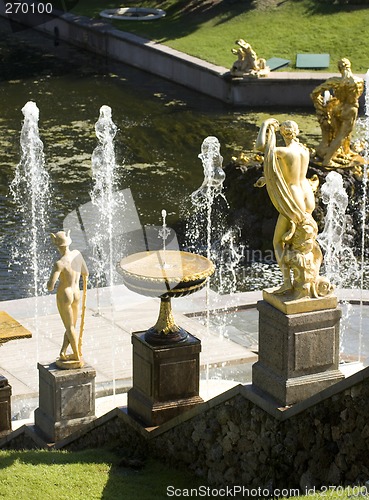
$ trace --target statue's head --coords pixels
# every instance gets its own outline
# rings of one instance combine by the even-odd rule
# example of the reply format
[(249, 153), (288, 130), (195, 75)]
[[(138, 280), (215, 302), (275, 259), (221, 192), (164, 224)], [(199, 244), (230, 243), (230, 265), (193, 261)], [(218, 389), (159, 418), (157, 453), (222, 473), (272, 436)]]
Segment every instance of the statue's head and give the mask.
[(250, 44), (248, 43), (243, 39), (237, 39), (235, 43), (240, 47), (246, 50), (250, 48), (251, 48)]
[(71, 238), (70, 237), (70, 230), (68, 230), (67, 233), (63, 231), (60, 231), (55, 234), (51, 232), (51, 238), (53, 242), (56, 247), (65, 247), (69, 246), (72, 242)]
[(341, 73), (352, 70), (351, 69), (351, 63), (348, 58), (343, 58), (338, 61), (338, 68)]
[(299, 129), (297, 123), (291, 120), (287, 120), (280, 125), (279, 129), (283, 137), (287, 137), (288, 138), (293, 139), (297, 137), (299, 133)]

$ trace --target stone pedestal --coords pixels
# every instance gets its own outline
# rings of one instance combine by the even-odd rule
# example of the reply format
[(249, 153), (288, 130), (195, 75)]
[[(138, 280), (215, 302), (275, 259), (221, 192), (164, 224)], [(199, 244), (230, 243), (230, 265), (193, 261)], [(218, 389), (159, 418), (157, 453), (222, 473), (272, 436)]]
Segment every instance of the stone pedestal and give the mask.
[(151, 345), (144, 340), (145, 332), (137, 332), (132, 335), (133, 353), (133, 387), (128, 393), (128, 412), (148, 426), (158, 426), (204, 401), (199, 397), (199, 385), (200, 369), (199, 356), (201, 349), (201, 341), (190, 334), (185, 341), (164, 345)]
[(0, 433), (11, 431), (11, 386), (9, 385), (8, 381), (4, 376), (0, 375)]
[(259, 361), (253, 366), (252, 381), (255, 386), (271, 396), (284, 406), (293, 404), (307, 398), (344, 378), (343, 374), (338, 370), (339, 358), (339, 324), (342, 312), (336, 308), (319, 310), (290, 314), (285, 313), (263, 300), (258, 302), (259, 318)]
[(65, 438), (91, 421), (95, 419), (95, 381), (96, 373), (94, 369), (87, 365), (80, 369), (63, 370), (58, 368), (55, 363), (48, 365), (43, 365), (38, 363), (39, 377), (39, 406), (35, 411), (35, 423), (49, 442), (55, 442)]

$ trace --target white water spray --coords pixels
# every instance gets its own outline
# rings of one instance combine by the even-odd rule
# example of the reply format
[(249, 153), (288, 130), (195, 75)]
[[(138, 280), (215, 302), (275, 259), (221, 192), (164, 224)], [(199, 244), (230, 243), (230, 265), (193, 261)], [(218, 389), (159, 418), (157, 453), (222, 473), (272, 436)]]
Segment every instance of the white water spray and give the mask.
[(45, 168), (45, 162), (43, 150), (43, 144), (39, 136), (38, 122), (39, 118), (39, 110), (34, 102), (30, 101), (21, 109), (25, 119), (21, 131), (20, 143), (22, 152), (21, 159), (16, 168), (15, 176), (9, 187), (21, 218), (21, 226), (19, 230), (18, 240), (13, 249), (12, 263), (20, 266), (24, 275), (30, 276), (32, 280), (30, 294), (37, 297), (45, 292), (44, 285), (47, 279), (51, 258), (48, 250), (51, 246), (46, 231), (48, 227), (48, 214), (50, 206), (50, 183), (49, 176)]
[[(324, 273), (331, 283), (338, 288), (345, 288), (348, 284), (352, 285), (359, 282), (360, 272), (359, 265), (351, 247), (345, 242), (346, 228), (346, 211), (348, 204), (348, 196), (343, 184), (343, 177), (337, 172), (332, 171), (327, 175), (326, 180), (321, 189), (322, 201), (327, 207), (324, 230), (318, 235), (318, 240), (324, 252)], [(346, 335), (352, 321), (352, 306), (348, 301), (343, 304), (343, 312), (340, 329), (340, 353), (343, 354), (346, 340)], [(359, 338), (359, 346), (361, 342)]]
[(170, 229), (168, 229), (166, 222), (167, 213), (165, 209), (164, 208), (161, 212), (162, 218), (162, 226), (158, 233), (158, 238), (162, 238), (163, 259), (163, 263), (162, 265), (163, 269), (171, 267), (170, 266), (166, 261), (166, 241), (168, 237), (170, 234)]
[(117, 128), (112, 119), (112, 112), (110, 106), (102, 106), (100, 109), (100, 115), (98, 120), (95, 125), (95, 130), (99, 143), (93, 152), (92, 157), (92, 174), (94, 185), (90, 194), (93, 205), (97, 208), (98, 219), (95, 223), (96, 228), (94, 237), (92, 239), (96, 260), (96, 274), (99, 286), (101, 284), (104, 276), (108, 287), (114, 286), (115, 253), (113, 237), (114, 237), (114, 223), (116, 207), (116, 202), (114, 195), (117, 186), (116, 171), (116, 163), (114, 147), (114, 138), (117, 132)]
[[(115, 336), (115, 319), (113, 303), (113, 294), (115, 267), (117, 259), (114, 241), (117, 205), (117, 199), (115, 195), (117, 187), (116, 164), (114, 145), (114, 139), (117, 132), (117, 127), (112, 120), (112, 109), (108, 106), (101, 106), (99, 118), (95, 125), (96, 136), (99, 142), (92, 155), (92, 174), (94, 185), (90, 194), (93, 205), (97, 207), (97, 219), (95, 223), (95, 233), (91, 241), (95, 257), (97, 284), (96, 288), (98, 309), (100, 315), (99, 290), (104, 278), (107, 285), (110, 305), (110, 312), (109, 316), (112, 324), (112, 335)], [(116, 350), (115, 343), (112, 339), (113, 394), (115, 397), (116, 389), (115, 364)]]
[(318, 240), (324, 252), (324, 262), (325, 274), (329, 280), (336, 286), (341, 288), (346, 286), (346, 279), (352, 283), (359, 275), (359, 270), (356, 258), (351, 247), (345, 242), (346, 226), (346, 211), (348, 204), (348, 196), (343, 184), (342, 176), (338, 173), (333, 171), (327, 175), (326, 180), (321, 189), (322, 201), (327, 207), (324, 230), (318, 235)]
[(360, 303), (360, 314), (359, 337), (359, 351), (358, 356), (360, 362), (361, 358), (363, 329), (363, 316), (364, 296), (363, 298), (364, 284), (365, 258), (365, 247), (367, 207), (367, 181), (368, 173), (369, 151), (369, 70), (368, 70), (365, 77), (365, 151), (362, 181), (363, 190), (362, 207), (362, 222), (361, 255), (361, 279), (360, 288), (361, 292)]

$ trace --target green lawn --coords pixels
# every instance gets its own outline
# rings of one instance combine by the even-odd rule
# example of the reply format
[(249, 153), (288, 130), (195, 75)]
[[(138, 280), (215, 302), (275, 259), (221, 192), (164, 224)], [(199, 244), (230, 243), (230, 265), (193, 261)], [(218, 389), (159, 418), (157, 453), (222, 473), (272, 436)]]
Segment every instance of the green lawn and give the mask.
[(329, 53), (331, 57), (330, 71), (337, 72), (337, 60), (342, 57), (348, 57), (352, 63), (353, 71), (357, 73), (366, 72), (369, 67), (369, 44), (367, 33), (369, 22), (369, 6), (334, 6), (312, 0), (286, 0), (278, 2), (268, 1), (278, 6), (261, 9), (252, 8), (249, 0), (223, 0), (210, 7), (211, 1), (194, 2), (169, 0), (163, 1), (146, 0), (133, 2), (93, 0), (80, 0), (72, 12), (96, 18), (101, 10), (118, 6), (155, 7), (166, 10), (166, 17), (153, 21), (114, 21), (115, 27), (155, 40), (182, 51), (214, 63), (230, 68), (236, 58), (231, 52), (236, 39), (243, 38), (250, 42), (259, 57), (269, 58), (275, 56), (291, 59), (293, 69), (297, 53)]
[(163, 499), (167, 498), (167, 486), (178, 488), (198, 487), (205, 484), (185, 470), (177, 470), (152, 460), (148, 460), (143, 469), (135, 470), (119, 465), (121, 458), (119, 454), (105, 450), (100, 449), (81, 452), (39, 451), (0, 451), (0, 498), (11, 500), (93, 500), (101, 499), (108, 500), (130, 499), (141, 500)]
[[(199, 496), (208, 498), (223, 497), (222, 489), (207, 485), (205, 481), (196, 477), (186, 470), (175, 469), (149, 458), (143, 468), (138, 470), (122, 465), (122, 455), (116, 451), (101, 449), (78, 452), (38, 450), (34, 451), (8, 451), (0, 450), (0, 497), (9, 500), (101, 500), (145, 500), (173, 498), (196, 497), (194, 490), (197, 490)], [(279, 492), (278, 500), (289, 498), (304, 500), (322, 499), (333, 500), (363, 497), (366, 492), (365, 486), (352, 488), (348, 487), (328, 488), (307, 496), (295, 496), (296, 491), (289, 497), (280, 497), (286, 490)]]

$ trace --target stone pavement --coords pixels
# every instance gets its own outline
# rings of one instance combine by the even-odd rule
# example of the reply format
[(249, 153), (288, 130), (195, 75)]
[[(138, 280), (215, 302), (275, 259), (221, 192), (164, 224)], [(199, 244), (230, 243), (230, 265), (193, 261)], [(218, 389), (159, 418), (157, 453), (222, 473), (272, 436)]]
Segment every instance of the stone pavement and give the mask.
[[(256, 361), (257, 337), (257, 319), (256, 302), (261, 299), (261, 292), (247, 292), (221, 296), (212, 291), (207, 294), (204, 289), (192, 295), (172, 300), (173, 311), (176, 322), (202, 340), (200, 394), (205, 401), (226, 390), (236, 383), (251, 381), (251, 366)], [(146, 329), (155, 324), (159, 309), (159, 299), (147, 298), (129, 291), (123, 284), (112, 289), (88, 290), (86, 318), (83, 346), (84, 361), (96, 369), (96, 414), (100, 415), (115, 407), (125, 405), (125, 393), (131, 387), (132, 359), (131, 336), (133, 332)], [(12, 405), (13, 419), (19, 420), (32, 418), (32, 412), (38, 405), (38, 376), (37, 363), (50, 363), (58, 357), (64, 332), (63, 326), (57, 310), (55, 296), (50, 295), (36, 299), (32, 298), (0, 302), (0, 310), (5, 311), (32, 332), (32, 338), (8, 342), (0, 347), (0, 374), (7, 377), (12, 389)], [(343, 290), (338, 292), (339, 299), (358, 304), (361, 300), (364, 305), (364, 332), (361, 353), (364, 359), (369, 356), (369, 334), (367, 326), (369, 321), (369, 291)], [(223, 309), (228, 308), (227, 327), (226, 335), (220, 335), (212, 326), (206, 327), (195, 316), (201, 314), (203, 319), (207, 301), (211, 310), (219, 311), (216, 317), (221, 317)], [(348, 318), (350, 331), (346, 338), (344, 351), (354, 355), (358, 343), (359, 319), (357, 314)], [(236, 323), (232, 323), (232, 308), (238, 308)]]
[[(133, 332), (147, 329), (155, 324), (159, 310), (159, 299), (147, 298), (129, 291), (123, 284), (112, 289), (88, 290), (85, 328), (83, 339), (83, 354), (85, 361), (96, 369), (96, 398), (125, 392), (131, 387), (132, 357), (131, 336)], [(51, 363), (58, 357), (64, 332), (63, 324), (57, 311), (55, 296), (50, 295), (36, 299), (32, 298), (0, 302), (0, 309), (5, 311), (32, 332), (32, 339), (13, 340), (0, 347), (0, 373), (7, 378), (12, 388), (12, 404), (13, 418), (26, 418), (38, 404), (38, 376), (37, 363)], [(247, 363), (251, 374), (251, 363), (257, 359), (255, 353), (245, 346), (214, 333), (212, 329), (201, 324), (197, 318), (185, 316), (206, 311), (206, 300), (212, 309), (221, 309), (225, 307), (254, 306), (261, 297), (261, 293), (241, 293), (230, 296), (219, 296), (214, 292), (203, 289), (193, 295), (172, 300), (173, 311), (176, 322), (202, 340), (201, 364), (204, 378), (212, 367)], [(217, 382), (214, 394), (214, 385), (205, 399), (223, 391), (223, 385)], [(110, 400), (112, 407), (117, 406), (115, 398), (105, 399), (104, 409), (109, 410), (106, 406)], [(209, 391), (209, 386), (202, 385), (203, 389)]]

